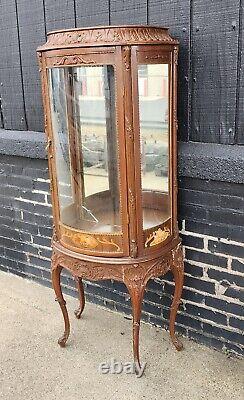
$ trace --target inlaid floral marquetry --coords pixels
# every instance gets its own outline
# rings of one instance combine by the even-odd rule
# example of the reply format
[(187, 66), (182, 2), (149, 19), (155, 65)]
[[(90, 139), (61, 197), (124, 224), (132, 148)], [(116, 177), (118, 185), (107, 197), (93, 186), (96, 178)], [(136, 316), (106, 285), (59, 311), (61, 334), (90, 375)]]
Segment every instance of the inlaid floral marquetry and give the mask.
[(165, 241), (170, 235), (170, 229), (168, 227), (160, 228), (150, 234), (147, 238), (145, 242), (145, 247), (149, 247), (157, 245)]
[(102, 250), (105, 246), (105, 249), (111, 250), (111, 249), (117, 252), (121, 251), (121, 249), (119, 245), (115, 242), (113, 238), (106, 237), (102, 235), (96, 236), (98, 235), (90, 235), (86, 233), (74, 231), (68, 228), (62, 227), (61, 230), (61, 238), (65, 242), (66, 239), (69, 239), (75, 246), (90, 250), (94, 250), (100, 247), (102, 252)]

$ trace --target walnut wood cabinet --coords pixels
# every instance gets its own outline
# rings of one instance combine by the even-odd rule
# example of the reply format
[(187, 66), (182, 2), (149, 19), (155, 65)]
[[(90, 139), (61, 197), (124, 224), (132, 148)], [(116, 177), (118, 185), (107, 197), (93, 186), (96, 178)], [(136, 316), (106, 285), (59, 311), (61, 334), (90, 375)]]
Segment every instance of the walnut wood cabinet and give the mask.
[(52, 267), (52, 277), (53, 287), (64, 317), (65, 331), (58, 344), (65, 347), (70, 331), (70, 323), (60, 284), (60, 273), (64, 267), (76, 278), (80, 301), (76, 316), (80, 319), (85, 303), (82, 279), (95, 280), (113, 279), (124, 282), (130, 294), (133, 314), (133, 348), (135, 364), (139, 366), (139, 334), (141, 310), (144, 292), (149, 279), (161, 276), (171, 270), (175, 281), (175, 291), (170, 313), (170, 335), (175, 346), (179, 351), (183, 346), (175, 335), (175, 321), (183, 284), (183, 256), (177, 221), (177, 118), (176, 114), (178, 42), (172, 38), (166, 28), (142, 26), (114, 26), (54, 31), (49, 33), (47, 42), (37, 50), (42, 78), (42, 85), (54, 221)]

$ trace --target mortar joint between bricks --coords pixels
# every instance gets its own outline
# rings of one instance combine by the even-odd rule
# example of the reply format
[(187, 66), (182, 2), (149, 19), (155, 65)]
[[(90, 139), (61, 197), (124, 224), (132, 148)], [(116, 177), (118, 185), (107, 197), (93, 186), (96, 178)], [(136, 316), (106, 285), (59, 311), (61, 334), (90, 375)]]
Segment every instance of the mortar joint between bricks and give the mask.
[(186, 253), (185, 249), (186, 251), (186, 246), (184, 246), (182, 247), (183, 253), (183, 258), (185, 261), (186, 257)]
[[(243, 307), (243, 302), (241, 300), (234, 298), (231, 297), (231, 298), (227, 296), (224, 294), (221, 295), (217, 297), (217, 298), (221, 300), (223, 300), (227, 302), (231, 302), (230, 301), (234, 304), (239, 305)], [(231, 314), (234, 316), (235, 316), (235, 314)]]
[[(190, 231), (184, 230), (184, 231), (182, 230), (180, 231), (179, 232), (179, 233), (184, 235), (186, 236), (190, 236), (198, 238), (202, 238), (206, 237), (206, 235)], [(215, 237), (212, 238), (215, 239)]]
[[(220, 239), (215, 236), (203, 234), (191, 231), (185, 230), (181, 230), (180, 233), (184, 234), (184, 235), (196, 237), (204, 239), (205, 237), (208, 240), (216, 241), (220, 241), (229, 244), (229, 243), (238, 245), (239, 242), (237, 242), (231, 241), (227, 239), (221, 238)], [(244, 247), (244, 244), (243, 245)]]
[[(215, 293), (214, 294), (197, 289), (184, 285), (184, 288), (189, 291), (194, 293), (198, 293), (201, 295), (217, 299), (226, 301), (227, 303), (231, 303), (230, 302), (237, 305), (243, 306), (243, 304), (239, 299), (233, 298), (229, 298), (228, 296), (220, 295), (220, 296)], [(205, 305), (206, 305), (207, 307), (216, 310), (214, 311), (219, 311), (216, 308), (209, 305), (208, 306), (205, 303), (201, 303)], [(200, 303), (188, 300), (187, 299), (187, 303), (191, 302), (195, 304), (199, 304)], [(234, 314), (230, 314), (234, 316), (236, 315)]]
[(208, 239), (209, 241), (208, 237), (204, 236), (203, 239), (204, 247), (203, 247), (205, 252), (207, 253), (211, 253), (210, 252), (208, 248)]
[(209, 267), (205, 265), (203, 267), (203, 278), (209, 278), (208, 275), (208, 271)]
[(44, 204), (49, 205), (47, 206), (51, 206), (51, 205), (48, 201), (48, 194), (43, 195), (45, 196), (45, 200)]
[(36, 189), (32, 190), (33, 195), (34, 194), (38, 194), (49, 195), (50, 194), (49, 191), (39, 190)]
[[(232, 275), (239, 276), (243, 276), (243, 273), (238, 271), (232, 270), (229, 271), (226, 267), (219, 266), (217, 265), (205, 264), (194, 260), (186, 259), (185, 261), (189, 264), (195, 266), (195, 265), (203, 268), (203, 272), (205, 269), (206, 273), (209, 269), (217, 270), (216, 271), (224, 272), (229, 274), (230, 272)], [(222, 256), (224, 256), (223, 254)]]
[(227, 260), (227, 270), (231, 272), (233, 272), (232, 269), (232, 257), (228, 257)]
[(41, 182), (45, 182), (50, 183), (50, 179), (48, 178), (49, 179), (40, 178), (36, 178), (36, 181)]
[[(224, 258), (228, 258), (228, 255), (220, 252), (217, 252), (217, 251), (213, 253), (210, 251), (207, 253), (213, 254), (217, 256), (224, 257)], [(243, 258), (242, 257), (238, 257), (234, 256), (236, 257), (232, 257), (241, 262), (243, 262)], [(238, 275), (238, 271), (231, 271), (233, 272), (237, 275)], [(199, 252), (202, 250), (198, 249)], [(213, 267), (215, 267), (214, 265)], [(241, 274), (240, 272), (239, 274)]]
[(221, 243), (230, 244), (238, 246), (244, 247), (244, 241), (242, 242), (240, 242), (236, 241), (223, 238), (219, 238), (221, 239), (219, 240)]
[(32, 200), (24, 198), (20, 196), (21, 197), (15, 197), (14, 200), (25, 203), (37, 204), (42, 205), (46, 203), (35, 201), (37, 200)]

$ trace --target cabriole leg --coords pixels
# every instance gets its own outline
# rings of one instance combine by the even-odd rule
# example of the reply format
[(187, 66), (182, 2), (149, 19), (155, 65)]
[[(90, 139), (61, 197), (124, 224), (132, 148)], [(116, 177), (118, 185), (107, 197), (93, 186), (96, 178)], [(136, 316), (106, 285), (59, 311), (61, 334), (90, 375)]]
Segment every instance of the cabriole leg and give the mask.
[(69, 336), (70, 332), (70, 326), (68, 314), (66, 306), (66, 303), (63, 297), (62, 291), (60, 283), (60, 275), (62, 270), (61, 266), (52, 262), (52, 283), (56, 296), (56, 300), (59, 304), (63, 315), (65, 327), (64, 334), (59, 338), (58, 342), (61, 347), (65, 347), (65, 345)]
[(133, 353), (136, 372), (137, 374), (141, 368), (140, 362), (139, 351), (139, 340), (140, 324), (141, 312), (142, 304), (145, 288), (145, 287), (144, 283), (135, 285), (126, 284), (131, 298), (132, 311), (133, 317)]
[(183, 349), (183, 345), (180, 340), (176, 337), (175, 332), (175, 322), (177, 313), (181, 299), (184, 277), (184, 270), (183, 253), (182, 246), (178, 244), (177, 248), (172, 251), (172, 259), (171, 270), (173, 274), (175, 283), (175, 287), (174, 296), (170, 311), (170, 324), (169, 322), (170, 335), (173, 343), (177, 350), (179, 351)]
[(75, 278), (76, 282), (79, 296), (79, 300), (80, 304), (78, 308), (79, 309), (76, 309), (74, 313), (77, 319), (80, 319), (82, 313), (84, 309), (85, 303), (84, 286), (83, 288), (82, 278), (77, 277)]

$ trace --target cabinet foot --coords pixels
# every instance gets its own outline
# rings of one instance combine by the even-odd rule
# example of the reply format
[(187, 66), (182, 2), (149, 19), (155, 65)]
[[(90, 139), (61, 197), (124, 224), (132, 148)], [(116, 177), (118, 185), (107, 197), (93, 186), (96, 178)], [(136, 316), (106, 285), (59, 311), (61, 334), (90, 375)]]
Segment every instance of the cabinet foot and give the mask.
[(64, 348), (66, 345), (67, 340), (69, 335), (68, 335), (64, 333), (58, 340), (58, 345), (59, 343), (60, 347)]
[(59, 337), (58, 343), (61, 347), (65, 347), (65, 345), (68, 339), (70, 332), (70, 326), (68, 314), (66, 306), (66, 303), (63, 297), (62, 291), (60, 283), (60, 276), (62, 269), (62, 267), (58, 265), (52, 260), (52, 283), (56, 296), (56, 300), (59, 304), (63, 315), (65, 328), (64, 333), (60, 338)]
[(180, 340), (176, 337), (175, 332), (175, 322), (177, 313), (179, 306), (183, 288), (184, 272), (183, 253), (182, 246), (180, 243), (172, 252), (172, 262), (170, 267), (174, 277), (175, 284), (175, 288), (173, 300), (170, 311), (170, 320), (169, 324), (170, 336), (173, 344), (176, 348), (179, 351), (183, 349), (183, 345)]
[(144, 283), (140, 283), (137, 285), (128, 283), (127, 281), (126, 285), (128, 289), (131, 298), (131, 302), (133, 319), (133, 354), (134, 358), (135, 370), (136, 374), (139, 374), (141, 368), (139, 352), (139, 343), (140, 323), (142, 303), (145, 289), (145, 287)]

